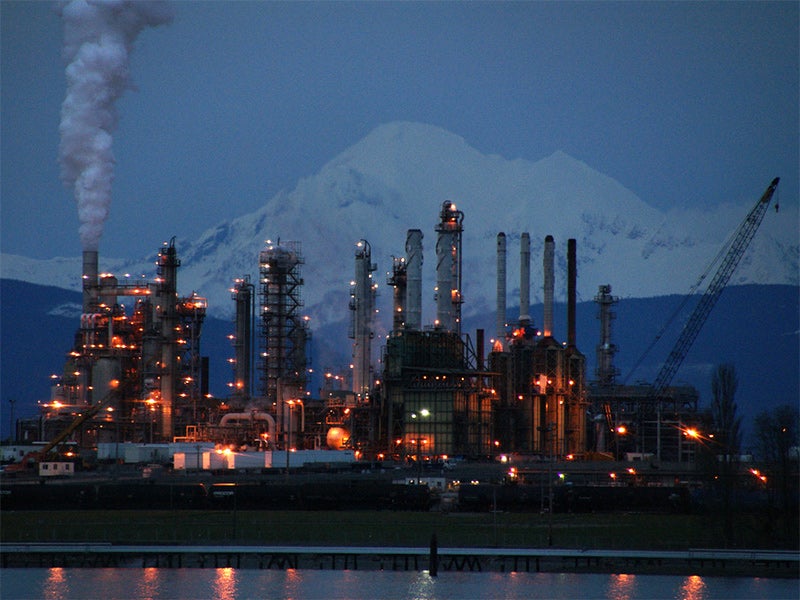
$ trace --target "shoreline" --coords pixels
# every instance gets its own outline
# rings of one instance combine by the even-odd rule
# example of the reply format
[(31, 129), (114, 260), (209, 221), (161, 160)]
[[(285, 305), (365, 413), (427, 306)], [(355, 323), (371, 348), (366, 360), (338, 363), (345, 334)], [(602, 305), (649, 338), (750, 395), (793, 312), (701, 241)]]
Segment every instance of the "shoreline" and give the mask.
[(275, 569), (428, 571), (432, 574), (452, 571), (485, 572), (615, 573), (783, 578), (800, 579), (800, 552), (784, 551), (700, 549), (680, 551), (537, 548), (438, 548), (370, 546), (162, 545), (118, 545), (103, 543), (3, 543), (0, 547), (3, 568), (208, 568)]

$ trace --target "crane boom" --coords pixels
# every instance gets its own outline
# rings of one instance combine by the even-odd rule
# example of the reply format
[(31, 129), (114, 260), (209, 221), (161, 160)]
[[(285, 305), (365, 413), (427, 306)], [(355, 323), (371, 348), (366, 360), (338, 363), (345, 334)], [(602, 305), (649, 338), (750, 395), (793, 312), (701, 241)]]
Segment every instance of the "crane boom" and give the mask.
[(762, 221), (780, 178), (776, 177), (771, 183), (736, 231), (726, 254), (707, 289), (687, 321), (678, 339), (656, 378), (653, 385), (653, 393), (656, 398), (660, 397), (671, 382), (717, 301), (751, 242)]
[(10, 465), (6, 469), (7, 473), (12, 473), (25, 470), (35, 463), (41, 462), (51, 450), (60, 444), (65, 440), (77, 429), (99, 412), (100, 409), (115, 395), (119, 382), (116, 380), (111, 380), (111, 390), (98, 402), (93, 405), (89, 406), (75, 419), (65, 428), (43, 447), (27, 454), (22, 458), (20, 462)]

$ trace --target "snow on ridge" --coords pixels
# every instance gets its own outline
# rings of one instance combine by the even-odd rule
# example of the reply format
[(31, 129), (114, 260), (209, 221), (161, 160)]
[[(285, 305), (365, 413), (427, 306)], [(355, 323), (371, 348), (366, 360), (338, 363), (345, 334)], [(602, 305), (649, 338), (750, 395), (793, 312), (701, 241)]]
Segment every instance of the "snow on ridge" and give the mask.
[[(578, 295), (583, 301), (593, 297), (599, 284), (611, 284), (616, 295), (633, 298), (687, 292), (750, 207), (726, 205), (704, 212), (689, 210), (662, 212), (648, 205), (620, 183), (560, 150), (535, 162), (481, 154), (460, 137), (435, 126), (406, 122), (383, 124), (326, 164), (316, 175), (299, 180), (294, 189), (278, 192), (259, 209), (209, 228), (197, 240), (178, 240), (176, 246), (183, 265), (179, 272), (179, 294), (195, 291), (208, 298), (210, 312), (228, 316), (233, 310), (229, 289), (233, 279), (246, 275), (258, 280), (258, 254), (267, 239), (301, 242), (305, 263), (300, 271), (305, 283), (302, 295), (308, 312), (324, 324), (334, 317), (347, 318), (349, 283), (352, 278), (354, 244), (363, 237), (372, 245), (381, 312), (390, 315), (391, 292), (384, 283), (394, 255), (403, 255), (407, 228), (423, 230), (423, 322), (432, 321), (435, 260), (435, 227), (443, 200), (452, 200), (465, 213), (463, 242), (465, 315), (494, 306), (496, 272), (495, 237), (500, 230), (508, 234), (508, 304), (515, 304), (519, 285), (519, 237), (524, 230), (531, 233), (531, 302), (541, 302), (541, 251), (545, 235), (554, 235), (556, 242), (556, 289), (559, 300), (566, 295), (566, 238), (576, 238), (578, 254)], [(797, 283), (798, 246), (791, 213), (776, 220), (769, 214), (736, 275), (736, 283)], [(80, 257), (43, 261), (3, 255), (2, 277), (75, 289), (80, 289)], [(119, 273), (122, 268), (133, 273), (153, 271), (151, 260), (130, 261), (105, 259), (100, 248), (101, 269)]]

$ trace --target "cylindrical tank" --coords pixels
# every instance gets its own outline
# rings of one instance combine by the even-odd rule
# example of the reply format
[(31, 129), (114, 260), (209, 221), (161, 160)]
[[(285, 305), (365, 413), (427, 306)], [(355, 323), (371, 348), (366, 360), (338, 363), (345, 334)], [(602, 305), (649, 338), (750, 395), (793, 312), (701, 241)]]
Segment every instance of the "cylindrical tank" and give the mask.
[[(104, 400), (109, 392), (117, 386), (117, 382), (121, 379), (121, 365), (118, 359), (111, 357), (102, 357), (96, 360), (92, 368), (92, 405)], [(112, 403), (106, 402), (106, 407), (110, 407), (116, 410), (118, 407), (117, 403)]]

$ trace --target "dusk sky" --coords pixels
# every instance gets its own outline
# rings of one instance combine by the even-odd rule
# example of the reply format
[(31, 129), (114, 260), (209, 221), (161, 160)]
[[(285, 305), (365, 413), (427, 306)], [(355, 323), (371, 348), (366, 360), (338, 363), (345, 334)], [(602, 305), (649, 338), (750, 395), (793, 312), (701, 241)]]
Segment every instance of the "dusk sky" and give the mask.
[[(171, 235), (193, 238), (217, 223), (255, 210), (281, 189), (289, 189), (381, 124), (401, 120), (433, 124), (457, 134), (482, 153), (535, 161), (561, 150), (622, 183), (644, 201), (660, 209), (728, 202), (752, 205), (774, 176), (781, 176), (780, 205), (798, 204), (799, 11), (797, 2), (402, 2), (175, 2), (173, 23), (142, 30), (130, 56), (133, 86), (117, 103), (119, 119), (112, 143), (116, 162), (111, 209), (100, 244), (101, 255), (135, 258), (155, 252)], [(38, 258), (79, 255), (81, 248), (74, 194), (61, 183), (58, 160), (60, 110), (67, 89), (62, 54), (63, 27), (53, 3), (4, 1), (0, 3), (2, 72), (0, 81), (2, 252)]]

